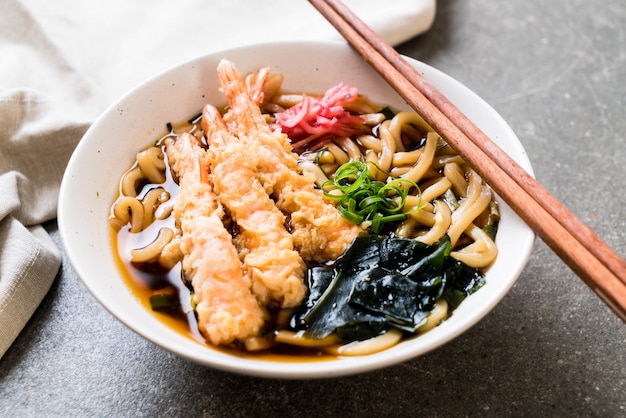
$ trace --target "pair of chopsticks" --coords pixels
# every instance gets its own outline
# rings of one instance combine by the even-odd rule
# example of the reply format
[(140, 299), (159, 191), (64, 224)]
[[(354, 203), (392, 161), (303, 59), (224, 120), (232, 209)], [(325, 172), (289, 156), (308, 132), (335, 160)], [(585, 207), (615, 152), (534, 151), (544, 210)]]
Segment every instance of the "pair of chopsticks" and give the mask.
[(626, 323), (626, 262), (581, 221), (500, 148), (391, 47), (339, 0), (309, 0), (312, 5), (335, 27), (350, 44), (464, 159), (572, 270)]

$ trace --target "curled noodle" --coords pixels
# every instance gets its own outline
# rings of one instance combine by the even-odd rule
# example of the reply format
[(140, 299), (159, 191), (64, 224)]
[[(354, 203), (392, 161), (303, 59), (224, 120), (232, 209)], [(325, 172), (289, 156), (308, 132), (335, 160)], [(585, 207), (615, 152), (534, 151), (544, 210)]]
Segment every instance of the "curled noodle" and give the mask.
[(131, 169), (122, 177), (120, 184), (121, 194), (124, 196), (128, 196), (137, 197), (137, 192), (138, 184), (146, 181), (146, 177), (142, 170), (136, 165), (135, 168)]
[(158, 147), (151, 147), (138, 153), (136, 159), (140, 169), (151, 183), (157, 184), (165, 182), (165, 176), (164, 171), (166, 167), (162, 150)]
[(461, 235), (480, 214), (487, 209), (492, 197), (491, 189), (482, 185), (482, 181), (478, 175), (473, 170), (469, 170), (469, 176), (470, 180), (467, 193), (467, 197), (462, 201), (458, 209), (455, 210), (452, 215), (452, 223), (448, 232), (453, 248)]
[(128, 196), (124, 196), (115, 203), (113, 210), (114, 217), (111, 223), (118, 228), (130, 222), (130, 232), (136, 233), (143, 230), (143, 215), (144, 211), (143, 206), (140, 201), (133, 197)]
[(143, 210), (144, 208), (143, 219), (143, 229), (147, 228), (155, 219), (155, 213), (159, 206), (163, 203), (169, 200), (170, 196), (168, 192), (162, 187), (157, 187), (148, 191), (142, 200)]
[(160, 229), (155, 240), (146, 246), (138, 249), (131, 250), (131, 261), (137, 263), (143, 263), (156, 260), (161, 254), (166, 245), (169, 244), (174, 237), (174, 231), (169, 228), (165, 227)]

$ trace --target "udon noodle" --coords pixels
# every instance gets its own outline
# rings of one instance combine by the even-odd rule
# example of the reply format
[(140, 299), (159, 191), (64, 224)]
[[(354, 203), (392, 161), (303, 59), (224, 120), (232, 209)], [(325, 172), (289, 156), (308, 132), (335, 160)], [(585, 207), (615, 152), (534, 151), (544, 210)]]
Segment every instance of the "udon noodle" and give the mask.
[[(473, 268), (485, 270), (497, 257), (497, 248), (494, 241), (499, 215), (492, 191), (479, 176), (418, 114), (412, 111), (393, 112), (369, 101), (365, 96), (359, 95), (357, 99), (345, 104), (344, 109), (361, 120), (362, 126), (349, 134), (341, 135), (300, 132), (298, 138), (290, 138), (294, 150), (298, 155), (298, 171), (324, 192), (326, 201), (334, 205), (342, 193), (332, 181), (339, 169), (352, 162), (365, 164), (372, 180), (387, 184), (399, 180), (397, 191), (403, 195), (400, 215), (384, 227), (385, 233), (431, 245), (448, 235), (452, 249), (450, 256)], [(189, 278), (179, 269), (185, 253), (181, 245), (181, 226), (172, 215), (179, 190), (179, 181), (165, 149), (184, 135), (191, 135), (203, 149), (211, 148), (199, 116), (174, 127), (168, 125), (170, 131), (151, 146), (137, 152), (135, 163), (123, 174), (119, 183), (119, 195), (112, 206), (110, 220), (119, 254), (129, 274), (140, 272), (153, 276), (165, 276), (174, 269), (176, 279), (157, 282), (152, 295), (153, 309), (168, 311), (168, 305), (159, 305), (160, 301), (172, 296), (172, 287), (187, 288), (193, 296), (194, 290)], [(274, 331), (269, 339), (263, 333), (234, 342), (250, 350), (261, 350), (277, 344), (311, 347), (327, 353), (345, 355), (363, 355), (393, 346), (407, 334), (394, 328), (366, 341), (342, 344), (334, 334), (319, 340), (310, 340), (302, 337), (302, 333), (289, 327), (289, 319), (296, 307), (285, 308), (275, 304), (262, 307), (267, 316), (264, 331)], [(294, 106), (319, 97), (314, 95), (283, 92), (281, 74), (265, 75), (263, 79), (259, 72), (245, 78), (252, 100), (257, 103), (268, 126), (278, 129), (279, 115)], [(426, 320), (417, 328), (417, 335), (433, 328), (451, 314), (446, 301), (440, 298)], [(222, 218), (225, 230), (236, 240), (241, 231), (227, 209)], [(182, 304), (191, 327), (196, 319), (194, 298)], [(310, 265), (333, 260), (321, 260), (314, 254), (306, 254), (306, 262)], [(366, 219), (359, 227), (365, 231), (372, 223)], [(398, 203), (402, 197), (398, 194), (394, 199)], [(289, 212), (285, 223), (289, 229)]]

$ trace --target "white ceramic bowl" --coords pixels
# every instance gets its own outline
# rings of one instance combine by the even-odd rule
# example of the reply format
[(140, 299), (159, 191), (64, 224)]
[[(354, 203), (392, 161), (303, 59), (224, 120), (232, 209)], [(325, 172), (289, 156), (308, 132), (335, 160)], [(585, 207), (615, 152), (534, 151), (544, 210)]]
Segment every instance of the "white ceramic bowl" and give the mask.
[[(136, 300), (120, 276), (110, 244), (107, 217), (117, 191), (117, 181), (134, 159), (135, 153), (162, 134), (167, 121), (183, 121), (197, 113), (205, 103), (225, 104), (216, 74), (216, 67), (220, 59), (229, 58), (243, 74), (267, 66), (285, 75), (284, 87), (289, 90), (322, 92), (339, 81), (351, 84), (375, 101), (401, 109), (408, 108), (403, 100), (346, 44), (339, 42), (288, 42), (249, 46), (213, 53), (180, 65), (141, 84), (108, 108), (90, 128), (78, 145), (67, 167), (61, 188), (58, 215), (59, 230), (68, 258), (89, 291), (114, 316), (134, 331), (155, 344), (180, 356), (211, 367), (238, 373), (277, 378), (312, 378), (337, 376), (369, 371), (405, 361), (428, 352), (451, 340), (475, 324), (494, 308), (516, 281), (530, 256), (534, 239), (532, 231), (500, 200), (501, 220), (497, 238), (499, 256), (486, 275), (486, 285), (473, 295), (467, 298), (447, 321), (424, 335), (401, 343), (388, 350), (371, 355), (319, 362), (258, 360), (230, 355), (195, 341), (166, 326)], [(521, 144), (506, 122), (487, 104), (475, 94), (455, 80), (435, 69), (417, 61), (408, 60), (524, 168), (532, 173), (531, 165)]]

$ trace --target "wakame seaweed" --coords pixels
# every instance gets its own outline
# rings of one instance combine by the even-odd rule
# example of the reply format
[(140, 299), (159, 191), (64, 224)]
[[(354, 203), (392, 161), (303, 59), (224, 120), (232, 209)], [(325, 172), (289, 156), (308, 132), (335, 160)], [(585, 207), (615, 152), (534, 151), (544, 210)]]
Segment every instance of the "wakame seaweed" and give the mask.
[(423, 323), (439, 298), (445, 298), (451, 310), (457, 307), (466, 296), (474, 292), (484, 284), (484, 278), (480, 271), (450, 257), (450, 241), (447, 235), (431, 246), (411, 239), (377, 235), (364, 235), (358, 237), (347, 251), (332, 266), (317, 266), (308, 270), (307, 279), (310, 291), (302, 307), (294, 316), (292, 326), (303, 330), (311, 338), (324, 338), (335, 331), (344, 342), (370, 338), (391, 327), (413, 333)]

